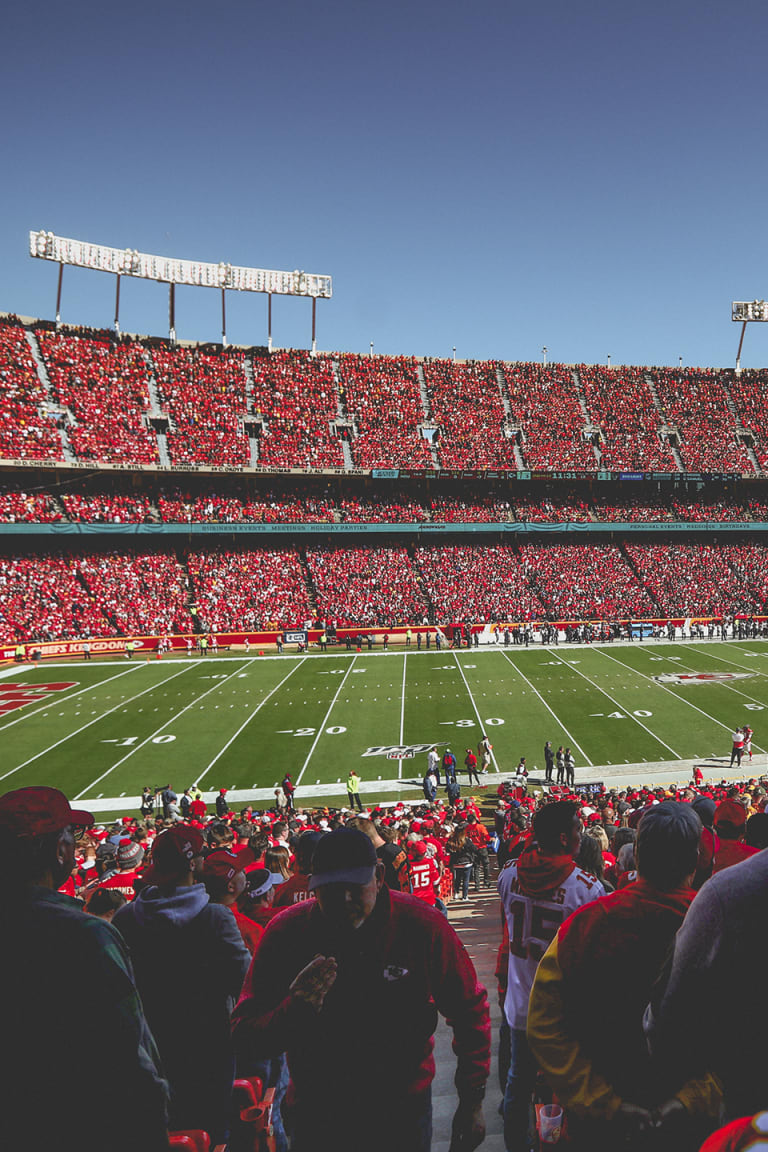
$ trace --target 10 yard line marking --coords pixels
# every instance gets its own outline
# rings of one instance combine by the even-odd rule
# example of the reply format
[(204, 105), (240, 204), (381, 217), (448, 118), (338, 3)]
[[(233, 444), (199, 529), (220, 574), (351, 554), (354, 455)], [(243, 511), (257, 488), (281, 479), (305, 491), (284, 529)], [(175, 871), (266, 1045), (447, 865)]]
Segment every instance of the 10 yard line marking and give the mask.
[[(623, 707), (604, 690), (602, 688), (583, 673), (569, 664), (555, 653), (553, 653), (561, 663), (568, 669), (574, 671), (599, 691), (619, 709)], [(629, 718), (631, 719), (642, 728), (658, 743), (669, 750), (677, 760), (683, 758), (664, 741), (653, 732), (635, 716), (628, 713)]]
[(3, 780), (54, 749), (93, 725), (99, 722), (112, 713), (146, 694), (168, 683), (195, 665), (187, 665), (173, 675), (145, 689), (127, 700), (122, 700), (114, 706), (79, 728), (60, 739), (50, 746), (42, 750), (19, 765), (0, 776), (0, 781)]
[(339, 686), (327, 711), (321, 726), (318, 729), (317, 734), (303, 765), (297, 778), (295, 788), (299, 785), (327, 723), (337, 699), (352, 669), (357, 658), (355, 654)]
[(594, 767), (593, 763), (556, 714), (530, 680), (524, 675), (520, 669), (510, 658), (506, 653), (503, 653), (504, 657), (513, 668), (529, 686), (554, 718), (556, 722), (567, 735), (571, 744), (578, 749), (589, 767)]
[[(212, 692), (221, 688), (241, 670), (242, 662), (229, 676), (213, 685), (203, 693), (195, 698), (186, 706), (153, 732), (140, 743), (103, 773), (76, 796), (74, 800), (79, 800), (107, 776), (147, 744), (170, 724), (174, 722), (188, 710)], [(190, 667), (199, 667), (199, 662), (186, 666), (182, 671), (186, 671)]]
[[(463, 669), (458, 659), (458, 654), (454, 650), (454, 660), (461, 675), (467, 692), (478, 722), (481, 736), (484, 735), (485, 729), (472, 693), (470, 689)], [(491, 758), (496, 768), (497, 774), (499, 771), (499, 767), (492, 749), (491, 750)]]
[(279, 690), (294, 673), (297, 669), (301, 667), (308, 657), (304, 656), (299, 663), (295, 664), (291, 670), (269, 693), (258, 705), (251, 714), (237, 730), (201, 774), (193, 783), (196, 787), (200, 782), (221, 757), (274, 693)]
[[(677, 700), (685, 704), (730, 733), (733, 731), (732, 726), (728, 725), (712, 716), (682, 696), (673, 691), (666, 685), (660, 683), (652, 677), (645, 674), (618, 660), (600, 649), (600, 653), (621, 666), (648, 680), (656, 687), (668, 692)], [(766, 751), (755, 743), (755, 748), (762, 752)], [(739, 690), (732, 689), (734, 692)], [(723, 685), (729, 687), (729, 685)]]

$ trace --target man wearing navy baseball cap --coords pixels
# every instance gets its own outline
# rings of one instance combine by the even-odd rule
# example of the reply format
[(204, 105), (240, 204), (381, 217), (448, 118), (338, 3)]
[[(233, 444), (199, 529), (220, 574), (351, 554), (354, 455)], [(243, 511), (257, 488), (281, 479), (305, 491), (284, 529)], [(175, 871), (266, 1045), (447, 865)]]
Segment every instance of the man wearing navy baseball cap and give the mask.
[(460, 940), (442, 915), (411, 896), (389, 890), (383, 883), (384, 869), (368, 836), (356, 829), (341, 827), (321, 837), (314, 854), (310, 887), (316, 898), (285, 909), (269, 923), (258, 945), (233, 1018), (236, 1049), (245, 1062), (287, 1051), (291, 1081), (289, 1122), (292, 1152), (311, 1152), (328, 1147), (337, 1152), (392, 1152), (428, 1152), (432, 1140), (431, 1082), (434, 1076), (433, 1039), (439, 1012), (449, 1020), (454, 1032), (458, 1105), (453, 1122), (452, 1152), (472, 1152), (484, 1139), (482, 1104), (490, 1062), (490, 1028), (486, 993)]
[[(0, 1014), (9, 1054), (0, 1088), (0, 1148), (60, 1148), (78, 1142), (86, 1113), (89, 1129), (109, 1134), (109, 1147), (120, 1152), (167, 1149), (167, 1085), (161, 1074), (157, 1049), (145, 1020), (126, 947), (118, 932), (104, 920), (84, 913), (82, 903), (59, 891), (74, 867), (76, 840), (94, 821), (91, 813), (73, 808), (62, 792), (50, 787), (26, 787), (0, 796), (0, 872), (5, 886), (0, 908), (0, 932), (4, 941), (0, 963)], [(109, 1060), (93, 1059), (84, 1074), (82, 1063), (70, 1056), (73, 1043), (83, 1052), (100, 1053), (108, 1037)], [(115, 1084), (120, 1085), (120, 1124), (115, 1124)], [(83, 1075), (87, 1081), (87, 1106), (84, 1114)]]

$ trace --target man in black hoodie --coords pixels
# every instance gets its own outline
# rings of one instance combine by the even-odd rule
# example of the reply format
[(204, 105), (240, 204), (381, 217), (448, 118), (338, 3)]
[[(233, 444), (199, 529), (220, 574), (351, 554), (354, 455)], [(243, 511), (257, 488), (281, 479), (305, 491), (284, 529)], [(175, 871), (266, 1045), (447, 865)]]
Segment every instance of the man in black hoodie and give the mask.
[(156, 1041), (171, 1090), (170, 1127), (177, 1130), (200, 1128), (209, 1133), (212, 1145), (227, 1141), (234, 1070), (229, 1018), (251, 960), (230, 908), (210, 903), (207, 891), (198, 878), (203, 863), (203, 836), (199, 830), (179, 823), (161, 834), (154, 842), (151, 867), (141, 877), (147, 884), (132, 903), (121, 909), (112, 922), (128, 944), (146, 1017)]

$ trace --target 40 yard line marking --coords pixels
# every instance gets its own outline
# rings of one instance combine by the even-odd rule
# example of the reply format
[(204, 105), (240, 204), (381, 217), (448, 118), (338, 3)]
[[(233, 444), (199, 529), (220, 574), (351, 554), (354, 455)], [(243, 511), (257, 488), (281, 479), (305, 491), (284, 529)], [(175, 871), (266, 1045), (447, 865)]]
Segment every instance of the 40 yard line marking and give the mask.
[(307, 657), (305, 655), (291, 670), (269, 693), (258, 705), (247, 719), (243, 723), (204, 770), (194, 783), (196, 787), (245, 728), (275, 692), (279, 690), (294, 673), (306, 661)]
[[(724, 723), (670, 689), (667, 685), (661, 684), (652, 677), (634, 669), (630, 666), (625, 664), (601, 649), (599, 653), (628, 670), (637, 674), (650, 682), (654, 687), (662, 689), (668, 692), (677, 700), (691, 708), (730, 733), (733, 731), (733, 727)], [(766, 751), (755, 743), (755, 748), (762, 752)]]
[[(186, 706), (153, 732), (140, 743), (103, 773), (76, 796), (74, 800), (80, 800), (89, 790), (93, 788), (133, 755), (147, 744), (165, 728), (174, 722), (188, 710), (212, 692), (221, 688), (240, 671), (242, 664), (228, 676), (213, 685), (200, 695), (196, 697)], [(191, 667), (199, 666), (194, 663)]]
[[(470, 689), (463, 669), (458, 659), (458, 654), (454, 651), (454, 658), (457, 668), (461, 675), (466, 690), (477, 719), (481, 735), (484, 733), (485, 729), (472, 693)], [(492, 749), (491, 750), (491, 759), (496, 769), (497, 773), (499, 772), (499, 767)]]
[(529, 679), (524, 675), (520, 669), (510, 658), (506, 653), (503, 653), (504, 657), (513, 668), (528, 685), (538, 697), (543, 705), (548, 710), (562, 730), (567, 734), (571, 745), (578, 749), (584, 759), (589, 767), (594, 767), (593, 763), (587, 755), (584, 750), (575, 740), (569, 731), (561, 721), (557, 715)]
[(327, 711), (321, 726), (318, 729), (317, 734), (303, 765), (295, 783), (295, 788), (299, 785), (321, 736), (326, 726), (331, 713), (338, 697), (357, 659), (355, 654), (339, 686)]
[[(8, 777), (67, 741), (78, 735), (92, 725), (97, 723), (118, 709), (124, 707), (147, 693), (161, 687), (193, 667), (195, 665), (187, 665), (171, 676), (147, 688), (127, 700), (122, 700), (117, 704), (77, 729), (31, 757), (19, 765), (0, 776), (0, 782)], [(101, 683), (109, 683), (108, 680)]]
[[(613, 703), (616, 708), (620, 710), (623, 706), (598, 685), (583, 673), (564, 660), (556, 653), (551, 653), (568, 669), (574, 671), (599, 691), (608, 699)], [(628, 713), (626, 715), (642, 728), (658, 743), (669, 750), (675, 759), (681, 759), (682, 757), (664, 741), (654, 733), (636, 717)]]

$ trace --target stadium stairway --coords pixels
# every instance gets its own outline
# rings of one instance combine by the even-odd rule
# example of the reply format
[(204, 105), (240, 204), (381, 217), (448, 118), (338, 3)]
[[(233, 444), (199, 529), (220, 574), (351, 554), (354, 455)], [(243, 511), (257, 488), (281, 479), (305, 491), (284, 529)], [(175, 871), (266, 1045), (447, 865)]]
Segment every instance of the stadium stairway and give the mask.
[[(491, 888), (475, 893), (470, 885), (469, 899), (465, 902), (453, 901), (449, 906), (449, 921), (456, 930), (472, 958), (479, 980), (487, 989), (491, 1020), (491, 1073), (488, 1081), (484, 1108), (487, 1138), (481, 1146), (482, 1152), (504, 1152), (503, 1125), (499, 1109), (502, 1098), (498, 1080), (497, 1054), (501, 1015), (494, 972), (498, 947), (501, 938), (499, 900), (496, 890), (495, 860), (492, 856)], [(451, 1046), (452, 1033), (442, 1016), (435, 1037), (436, 1076), (433, 1085), (433, 1131), (432, 1152), (448, 1152), (451, 1136), (451, 1124), (457, 1101), (453, 1079), (456, 1065)]]

